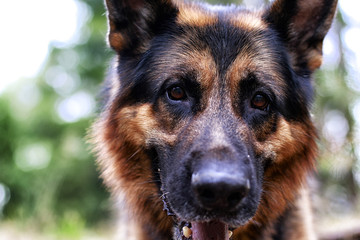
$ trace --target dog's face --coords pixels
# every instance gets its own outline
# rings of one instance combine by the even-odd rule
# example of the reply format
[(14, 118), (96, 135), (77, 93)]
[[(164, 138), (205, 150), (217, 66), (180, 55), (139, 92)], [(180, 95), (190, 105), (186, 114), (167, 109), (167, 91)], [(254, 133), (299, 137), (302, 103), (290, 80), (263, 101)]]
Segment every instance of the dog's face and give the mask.
[[(156, 157), (155, 170), (160, 169), (158, 177), (161, 181), (161, 190), (169, 207), (180, 219), (190, 221), (208, 221), (217, 219), (233, 226), (245, 224), (255, 213), (260, 200), (264, 169), (272, 163), (283, 161), (284, 149), (301, 152), (301, 148), (291, 149), (294, 144), (290, 131), (290, 121), (308, 121), (306, 90), (301, 87), (289, 66), (289, 61), (280, 40), (264, 26), (247, 26), (243, 29), (231, 25), (227, 19), (218, 18), (217, 23), (208, 28), (200, 26), (191, 27), (181, 26), (171, 34), (154, 38), (153, 43), (156, 49), (150, 48), (149, 58), (143, 61), (147, 63), (142, 70), (151, 74), (146, 80), (149, 96), (141, 95), (142, 101), (151, 101), (157, 127), (150, 131), (147, 146), (154, 149)], [(145, 77), (141, 77), (139, 85), (133, 89), (143, 91)], [(281, 139), (281, 143), (274, 140)]]
[(205, 223), (213, 222), (219, 228), (236, 228), (251, 223), (264, 224), (286, 208), (286, 203), (293, 199), (306, 174), (313, 166), (315, 132), (310, 119), (309, 109), (312, 93), (310, 74), (321, 65), (321, 45), (335, 11), (336, 1), (326, 0), (290, 1), (278, 0), (267, 10), (253, 13), (235, 6), (217, 7), (202, 4), (173, 2), (169, 0), (138, 1), (122, 0), (107, 0), (110, 27), (109, 42), (118, 54), (117, 68), (113, 73), (111, 89), (102, 125), (107, 129), (101, 141), (107, 145), (106, 156), (114, 160), (110, 163), (103, 159), (104, 179), (116, 190), (120, 181), (138, 214), (160, 214), (163, 206), (173, 218), (179, 229), (175, 231), (176, 239), (181, 239), (181, 226), (191, 224), (200, 231), (212, 231)]

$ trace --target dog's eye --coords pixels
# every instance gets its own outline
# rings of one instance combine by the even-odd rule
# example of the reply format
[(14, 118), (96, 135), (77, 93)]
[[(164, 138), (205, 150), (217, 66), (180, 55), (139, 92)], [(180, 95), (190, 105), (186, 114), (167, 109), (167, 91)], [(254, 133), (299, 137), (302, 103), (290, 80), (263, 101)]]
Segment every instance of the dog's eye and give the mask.
[(268, 108), (269, 104), (269, 99), (265, 94), (261, 93), (258, 93), (252, 98), (251, 103), (251, 107), (254, 108), (265, 111)]
[(178, 86), (172, 86), (174, 87), (170, 87), (167, 91), (167, 94), (170, 99), (175, 101), (179, 101), (183, 100), (187, 98), (187, 96), (184, 89), (182, 87)]

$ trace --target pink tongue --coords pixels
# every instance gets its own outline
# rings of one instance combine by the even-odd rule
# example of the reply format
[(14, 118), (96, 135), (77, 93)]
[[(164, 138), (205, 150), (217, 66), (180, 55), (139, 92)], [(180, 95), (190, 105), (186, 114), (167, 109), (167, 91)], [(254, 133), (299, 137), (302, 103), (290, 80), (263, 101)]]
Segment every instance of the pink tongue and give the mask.
[(202, 222), (193, 222), (191, 223), (192, 229), (192, 239), (195, 240), (229, 240), (228, 225), (225, 224), (220, 222), (208, 222), (210, 223)]

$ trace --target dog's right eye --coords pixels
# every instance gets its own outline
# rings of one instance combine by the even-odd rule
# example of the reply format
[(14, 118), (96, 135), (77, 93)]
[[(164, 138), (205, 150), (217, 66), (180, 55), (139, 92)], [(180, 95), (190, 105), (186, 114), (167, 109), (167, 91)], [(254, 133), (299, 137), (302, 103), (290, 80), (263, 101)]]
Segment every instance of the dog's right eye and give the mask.
[(182, 87), (178, 86), (173, 86), (169, 88), (168, 87), (167, 92), (168, 98), (174, 101), (181, 101), (186, 99), (187, 97), (185, 90)]
[(267, 96), (265, 94), (261, 93), (257, 93), (252, 99), (251, 102), (251, 106), (254, 108), (264, 111), (268, 108), (269, 104), (269, 100)]

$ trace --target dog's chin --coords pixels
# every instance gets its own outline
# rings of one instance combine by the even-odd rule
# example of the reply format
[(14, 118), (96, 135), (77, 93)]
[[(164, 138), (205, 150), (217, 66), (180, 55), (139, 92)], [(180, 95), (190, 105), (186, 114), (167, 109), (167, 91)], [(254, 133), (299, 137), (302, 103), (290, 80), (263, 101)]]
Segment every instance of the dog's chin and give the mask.
[(244, 213), (240, 210), (236, 212), (223, 214), (219, 213), (207, 212), (201, 213), (188, 213), (181, 217), (176, 214), (174, 216), (175, 225), (174, 234), (174, 239), (177, 240), (195, 239), (200, 240), (215, 239), (222, 240), (228, 239), (232, 236), (232, 231), (238, 227), (245, 225), (253, 216), (253, 211)]

